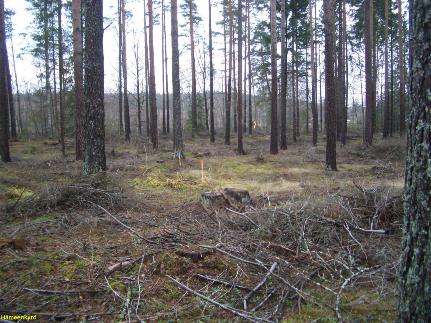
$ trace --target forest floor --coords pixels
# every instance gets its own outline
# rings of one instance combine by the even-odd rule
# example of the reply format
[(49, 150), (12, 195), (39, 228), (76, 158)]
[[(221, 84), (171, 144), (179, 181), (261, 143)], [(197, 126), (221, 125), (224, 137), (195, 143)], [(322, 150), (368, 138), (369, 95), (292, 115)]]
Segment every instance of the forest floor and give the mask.
[[(234, 137), (230, 147), (223, 145), (221, 137), (212, 146), (207, 137), (186, 141), (186, 161), (171, 160), (171, 141), (166, 137), (160, 139), (160, 149), (154, 153), (145, 142), (107, 144), (107, 176), (81, 177), (81, 163), (74, 160), (72, 142), (68, 143), (67, 157), (62, 160), (58, 144), (49, 140), (18, 141), (12, 145), (13, 163), (0, 166), (0, 314), (34, 314), (40, 320), (88, 321), (223, 320), (275, 321), (347, 321), (360, 320), (393, 321), (396, 314), (396, 284), (402, 220), (402, 192), (404, 177), (405, 142), (398, 139), (378, 140), (373, 147), (363, 147), (360, 138), (351, 138), (345, 147), (338, 146), (338, 172), (325, 171), (325, 142), (320, 139), (318, 147), (311, 147), (310, 137), (303, 136), (277, 155), (269, 155), (269, 140), (268, 136), (254, 135), (245, 137), (246, 156), (236, 156)], [(203, 206), (200, 200), (202, 192), (221, 191), (225, 188), (244, 189), (250, 191), (251, 201), (246, 203), (225, 200), (225, 205)]]

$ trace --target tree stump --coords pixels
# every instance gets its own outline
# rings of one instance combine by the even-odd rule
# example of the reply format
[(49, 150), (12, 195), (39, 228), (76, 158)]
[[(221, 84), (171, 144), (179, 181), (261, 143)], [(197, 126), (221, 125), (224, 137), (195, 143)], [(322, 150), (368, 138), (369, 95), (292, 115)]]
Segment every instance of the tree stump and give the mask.
[(211, 210), (224, 208), (228, 203), (224, 196), (221, 192), (203, 192), (201, 195), (201, 202), (204, 208), (208, 210), (208, 209), (212, 209)]
[(237, 203), (244, 204), (248, 204), (251, 202), (251, 198), (249, 193), (247, 190), (232, 188), (225, 188), (223, 191), (224, 196), (230, 201), (228, 202), (232, 202), (232, 200)]

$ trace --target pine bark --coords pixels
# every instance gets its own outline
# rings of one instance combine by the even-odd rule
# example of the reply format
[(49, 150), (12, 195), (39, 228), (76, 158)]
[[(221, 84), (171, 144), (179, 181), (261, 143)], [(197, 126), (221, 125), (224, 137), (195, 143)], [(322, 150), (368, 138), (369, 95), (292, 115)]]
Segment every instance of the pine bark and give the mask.
[(338, 50), (338, 73), (337, 82), (338, 86), (337, 97), (337, 131), (338, 137), (341, 143), (345, 146), (346, 140), (346, 134), (345, 130), (347, 121), (346, 115), (345, 96), (345, 63), (344, 36), (343, 9), (342, 0), (340, 0), (339, 3), (338, 15), (339, 25)]
[(65, 157), (65, 128), (64, 105), (64, 69), (63, 46), (63, 42), (62, 19), (62, 0), (58, 0), (57, 8), (58, 12), (57, 11), (58, 25), (58, 42), (59, 76), (59, 106), (60, 128), (60, 142), (61, 146), (62, 156)]
[(384, 3), (385, 29), (384, 30), (384, 59), (385, 63), (384, 98), (384, 105), (383, 128), (383, 139), (389, 136), (390, 119), (389, 102), (389, 68), (388, 56), (389, 54), (388, 49), (388, 45), (389, 13), (389, 9), (388, 0), (385, 0)]
[(411, 108), (408, 125), (408, 139), (404, 201), (404, 221), (401, 262), (400, 267), (399, 322), (431, 322), (431, 289), (430, 285), (431, 267), (431, 155), (430, 149), (431, 145), (431, 59), (431, 2), (426, 0), (411, 0), (410, 5), (410, 37), (411, 44), (410, 69), (410, 86)]
[(243, 30), (242, 25), (243, 27), (242, 16), (242, 4), (241, 0), (238, 0), (238, 10), (237, 8), (238, 15), (237, 19), (238, 31), (238, 75), (237, 79), (238, 81), (237, 104), (237, 115), (238, 113), (237, 122), (237, 132), (238, 130), (237, 141), (238, 145), (237, 148), (237, 152), (240, 156), (244, 154), (243, 141), (243, 107), (242, 102), (243, 98), (242, 91), (242, 66), (243, 68), (242, 61), (242, 34)]
[(270, 18), (271, 22), (271, 129), (270, 152), (272, 154), (278, 154), (278, 126), (277, 103), (278, 98), (277, 95), (278, 86), (277, 83), (277, 46), (276, 23), (276, 0), (271, 0), (270, 4), (271, 16)]
[(1, 160), (4, 162), (11, 162), (9, 144), (9, 121), (8, 100), (6, 79), (5, 75), (7, 70), (6, 63), (7, 50), (6, 46), (5, 23), (4, 0), (0, 0), (0, 150)]
[(252, 0), (247, 0), (247, 13), (248, 27), (247, 38), (248, 44), (248, 86), (249, 90), (248, 97), (248, 103), (249, 125), (249, 134), (251, 135), (253, 130), (252, 107), (252, 74), (251, 53), (251, 17), (250, 8), (251, 6), (250, 1)]
[(118, 87), (119, 103), (118, 112), (119, 128), (119, 132), (120, 136), (123, 135), (124, 130), (123, 119), (123, 83), (122, 68), (123, 64), (122, 57), (122, 48), (123, 50), (122, 39), (123, 35), (122, 30), (122, 0), (118, 0), (118, 34), (119, 38), (118, 49), (118, 83), (119, 81)]
[(123, 89), (124, 97), (124, 117), (125, 139), (126, 141), (130, 141), (131, 130), (130, 121), (130, 112), (128, 94), (128, 76), (127, 57), (127, 53), (126, 30), (126, 17), (125, 0), (121, 0), (121, 22), (122, 44), (122, 61), (123, 81), (124, 91)]
[(164, 31), (165, 25), (164, 4), (164, 0), (162, 0), (161, 4), (162, 8), (162, 12), (161, 16), (162, 22), (162, 55), (161, 59), (162, 63), (162, 134), (166, 134), (166, 99), (165, 88), (166, 86), (165, 79), (165, 35)]
[(145, 106), (146, 128), (146, 133), (147, 137), (150, 137), (150, 127), (149, 106), (149, 57), (148, 44), (147, 27), (148, 29), (147, 22), (147, 13), (146, 11), (147, 5), (144, 0), (144, 40), (145, 44), (144, 48), (145, 52), (145, 60), (144, 64), (145, 68)]
[(164, 18), (163, 30), (164, 38), (164, 63), (165, 75), (164, 80), (165, 78), (166, 104), (166, 129), (167, 133), (170, 133), (170, 103), (169, 90), (168, 83), (169, 85), (168, 70), (168, 65), (167, 46), (166, 25), (166, 9), (164, 5), (163, 7), (163, 13), (162, 11)]
[(326, 165), (327, 169), (337, 171), (336, 158), (336, 97), (334, 94), (336, 90), (335, 73), (335, 0), (323, 0), (324, 23), (325, 45), (325, 110), (326, 132), (327, 139), (326, 146)]
[(313, 18), (313, 10), (312, 0), (310, 0), (309, 8), (310, 12), (309, 11), (310, 17), (310, 43), (311, 53), (312, 85), (312, 98), (311, 102), (312, 120), (312, 131), (313, 139), (312, 138), (313, 147), (317, 145), (318, 120), (317, 101), (317, 74), (315, 60), (315, 52)]
[(194, 29), (193, 0), (187, 0), (189, 7), (189, 22), (190, 44), (191, 65), (192, 79), (192, 87), (191, 100), (192, 128), (192, 136), (194, 137), (196, 134), (198, 129), (197, 114), (197, 103), (196, 80), (196, 69), (195, 52)]
[(102, 1), (96, 0), (86, 0), (85, 5), (85, 49), (84, 53), (85, 79), (84, 93), (85, 101), (85, 113), (86, 117), (85, 124), (85, 138), (84, 136), (85, 148), (83, 171), (84, 175), (89, 175), (98, 173), (106, 170), (105, 141), (104, 112), (104, 65), (103, 42), (103, 5)]
[(153, 30), (154, 23), (153, 12), (153, 0), (148, 0), (149, 29), (149, 85), (150, 107), (150, 125), (151, 141), (154, 149), (158, 149), (158, 138), (157, 115), (156, 94), (155, 71), (154, 46), (153, 37), (154, 39)]
[(209, 106), (210, 112), (210, 141), (215, 143), (214, 115), (214, 76), (213, 57), (213, 53), (212, 30), (212, 19), (211, 4), (211, 0), (208, 0), (209, 10), (209, 57), (210, 63), (209, 61), (210, 67), (210, 108)]
[(228, 0), (229, 22), (229, 55), (228, 53), (229, 58), (228, 77), (227, 95), (226, 116), (225, 114), (226, 119), (225, 124), (225, 145), (230, 145), (231, 121), (231, 116), (232, 94), (232, 65), (233, 57), (232, 59), (233, 45), (233, 19), (232, 4), (232, 0)]
[(373, 38), (372, 27), (372, 22), (373, 16), (371, 11), (372, 7), (372, 0), (365, 0), (364, 5), (364, 22), (365, 26), (364, 30), (365, 34), (364, 36), (365, 46), (365, 90), (366, 94), (365, 111), (364, 142), (366, 144), (371, 145), (373, 140), (373, 103), (374, 99), (373, 90)]
[(22, 135), (24, 132), (22, 118), (21, 99), (21, 95), (19, 89), (18, 78), (16, 69), (15, 58), (14, 48), (13, 44), (12, 35), (11, 33), (11, 42), (12, 60), (14, 72), (14, 75), (16, 92), (18, 107), (18, 125), (19, 131)]
[(16, 119), (14, 101), (13, 96), (12, 81), (8, 56), (7, 54), (5, 57), (5, 65), (6, 71), (5, 75), (7, 88), (7, 93), (9, 110), (10, 130), (10, 139), (15, 141), (16, 139), (17, 141), (17, 134)]
[(179, 59), (178, 36), (178, 17), (177, 0), (171, 0), (171, 29), (172, 51), (172, 78), (173, 100), (173, 138), (174, 158), (179, 159), (184, 158), (184, 147), (182, 135), (181, 104), (181, 92), (180, 94), (181, 87), (180, 82)]
[(280, 112), (281, 116), (280, 143), (280, 150), (287, 150), (287, 53), (286, 40), (287, 36), (286, 19), (286, 1), (282, 0), (281, 3), (281, 65), (280, 80), (281, 84), (280, 93)]
[(74, 113), (75, 123), (75, 150), (76, 160), (83, 160), (83, 138), (84, 134), (83, 123), (83, 94), (83, 66), (82, 62), (83, 54), (82, 46), (81, 11), (81, 0), (73, 0), (72, 3), (73, 39), (73, 51), (74, 73), (74, 87), (75, 109)]
[(405, 92), (404, 57), (404, 41), (403, 28), (402, 5), (402, 0), (398, 0), (398, 29), (399, 27), (398, 34), (398, 55), (399, 57), (398, 62), (399, 75), (400, 79), (399, 88), (399, 99), (400, 121), (399, 119), (400, 127), (400, 134), (403, 135), (405, 131)]

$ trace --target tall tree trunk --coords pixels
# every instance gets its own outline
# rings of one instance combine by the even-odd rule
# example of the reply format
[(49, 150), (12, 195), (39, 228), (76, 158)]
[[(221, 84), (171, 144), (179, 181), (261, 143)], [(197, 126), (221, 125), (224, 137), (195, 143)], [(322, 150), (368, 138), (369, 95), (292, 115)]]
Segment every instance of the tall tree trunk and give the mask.
[(205, 43), (203, 43), (203, 66), (202, 70), (203, 90), (204, 103), (205, 115), (205, 128), (209, 133), (209, 116), (208, 105), (207, 94), (206, 85), (207, 73), (206, 56), (206, 52)]
[(426, 0), (411, 0), (410, 5), (410, 12), (409, 16), (411, 49), (410, 64), (410, 86), (411, 108), (409, 119), (408, 140), (404, 202), (404, 223), (400, 271), (399, 322), (431, 322), (431, 295), (430, 291), (431, 263), (431, 200), (430, 196), (431, 188), (431, 161), (430, 157), (431, 137), (431, 113), (430, 109), (431, 77), (431, 26), (430, 22), (431, 12), (431, 2)]
[(189, 21), (190, 43), (191, 60), (192, 78), (192, 99), (191, 97), (192, 102), (191, 106), (192, 120), (192, 134), (193, 138), (196, 135), (198, 127), (197, 116), (197, 104), (196, 81), (196, 77), (195, 54), (194, 30), (193, 5), (192, 0), (188, 0), (189, 10)]
[(169, 85), (168, 70), (168, 65), (167, 61), (168, 61), (167, 50), (167, 46), (166, 25), (166, 9), (164, 5), (163, 7), (164, 22), (163, 26), (164, 42), (164, 55), (165, 61), (164, 59), (165, 73), (165, 81), (166, 101), (166, 129), (167, 133), (170, 133), (170, 105), (169, 90), (168, 83)]
[(244, 17), (243, 15), (243, 21), (245, 21), (240, 23), (243, 24), (243, 33), (242, 37), (244, 46), (243, 59), (244, 63), (243, 72), (243, 98), (242, 102), (243, 108), (242, 106), (243, 112), (243, 134), (246, 134), (247, 128), (247, 79), (246, 75), (247, 71), (247, 45), (246, 38), (247, 40), (246, 30), (247, 32), (246, 25), (247, 18), (246, 13)]
[(128, 78), (127, 55), (126, 31), (126, 17), (125, 0), (121, 0), (121, 16), (122, 16), (121, 20), (122, 24), (121, 28), (122, 38), (122, 64), (124, 93), (124, 116), (125, 138), (126, 141), (130, 141), (131, 130), (130, 123), (129, 98), (128, 100)]
[(1, 160), (4, 162), (11, 162), (9, 144), (9, 120), (8, 99), (6, 79), (6, 74), (8, 69), (6, 65), (7, 51), (6, 43), (5, 26), (5, 19), (4, 0), (0, 0), (0, 150)]
[(346, 0), (342, 0), (343, 20), (343, 26), (344, 48), (344, 58), (345, 58), (344, 62), (345, 66), (344, 71), (344, 89), (345, 95), (344, 108), (345, 106), (344, 112), (343, 129), (344, 137), (345, 142), (347, 138), (348, 122), (347, 124), (348, 117), (349, 95), (349, 67), (348, 48), (347, 25), (346, 2)]
[(236, 51), (235, 34), (233, 30), (233, 103), (234, 113), (233, 117), (234, 129), (234, 133), (237, 133), (237, 106), (237, 93), (238, 95), (237, 88), (237, 84), (236, 75), (237, 71), (236, 66)]
[(398, 64), (399, 74), (400, 78), (399, 89), (399, 99), (400, 121), (399, 119), (400, 127), (400, 135), (403, 135), (405, 131), (405, 89), (404, 66), (404, 44), (403, 27), (402, 4), (402, 0), (398, 0), (398, 57), (399, 55)]
[(226, 123), (227, 103), (227, 82), (228, 84), (227, 77), (227, 67), (228, 63), (227, 54), (227, 33), (226, 20), (227, 22), (226, 14), (227, 10), (226, 9), (226, 1), (224, 1), (223, 4), (223, 22), (224, 20), (223, 27), (223, 41), (224, 47), (223, 45), (224, 63), (224, 105), (225, 121), (224, 119), (225, 127), (225, 132), (226, 130)]
[[(300, 137), (300, 114), (299, 107), (300, 109), (299, 92), (299, 64), (298, 60), (296, 60), (295, 69), (295, 94), (296, 118), (296, 122), (295, 126), (296, 134), (297, 137)], [(299, 57), (298, 43), (296, 43), (296, 48), (295, 52)]]
[(237, 19), (238, 31), (238, 76), (237, 81), (238, 79), (237, 110), (238, 115), (237, 126), (238, 135), (237, 138), (238, 144), (237, 149), (238, 154), (241, 155), (245, 154), (243, 146), (243, 107), (242, 102), (243, 98), (242, 89), (242, 46), (242, 36), (243, 30), (242, 25), (243, 27), (242, 16), (242, 4), (241, 0), (238, 0), (238, 6), (237, 11), (238, 15)]
[(287, 53), (286, 40), (287, 36), (286, 21), (286, 0), (282, 0), (281, 3), (281, 64), (280, 81), (281, 85), (280, 94), (280, 107), (281, 121), (281, 125), (280, 134), (281, 132), (280, 141), (280, 150), (287, 150)]
[(119, 38), (118, 51), (118, 82), (119, 82), (118, 86), (119, 104), (119, 108), (118, 112), (119, 112), (118, 118), (119, 122), (119, 133), (121, 137), (124, 131), (123, 118), (123, 83), (122, 68), (123, 64), (122, 57), (123, 48), (122, 39), (123, 35), (122, 30), (122, 2), (125, 0), (118, 0), (118, 34)]
[(297, 139), (296, 124), (296, 99), (295, 90), (296, 88), (295, 83), (296, 85), (295, 78), (295, 56), (296, 58), (295, 51), (295, 37), (293, 34), (292, 39), (292, 64), (291, 62), (292, 68), (291, 73), (292, 81), (291, 79), (292, 97), (292, 101), (291, 105), (292, 109), (292, 138), (295, 143)]
[(64, 108), (64, 73), (63, 50), (63, 43), (62, 20), (62, 0), (58, 0), (58, 4), (57, 8), (58, 12), (58, 39), (59, 73), (59, 99), (60, 106), (59, 104), (60, 120), (60, 140), (61, 146), (62, 156), (65, 157), (65, 139)]
[(14, 78), (16, 91), (18, 108), (18, 127), (21, 134), (24, 132), (23, 129), (22, 115), (21, 104), (21, 97), (19, 89), (18, 79), (17, 74), (15, 60), (15, 55), (12, 37), (12, 32), (10, 38), (11, 43), (11, 47), (12, 61), (14, 73)]
[(251, 20), (250, 5), (251, 7), (250, 1), (252, 0), (247, 0), (247, 10), (248, 30), (247, 34), (248, 48), (248, 85), (249, 89), (248, 98), (248, 102), (249, 124), (249, 133), (251, 136), (253, 127), (252, 110), (252, 74), (251, 53)]
[(389, 18), (389, 7), (388, 0), (385, 0), (384, 3), (385, 24), (384, 37), (384, 41), (385, 43), (384, 48), (385, 54), (384, 52), (385, 67), (384, 102), (384, 106), (383, 129), (383, 138), (389, 137), (389, 124), (390, 120), (389, 101), (389, 71), (388, 58), (389, 54), (388, 49), (388, 40)]
[(337, 100), (337, 131), (338, 137), (341, 143), (345, 145), (346, 141), (345, 124), (347, 120), (346, 116), (345, 95), (345, 65), (344, 32), (344, 26), (343, 17), (344, 17), (342, 0), (339, 0), (339, 9), (338, 13), (339, 26), (338, 49), (338, 74), (337, 81), (338, 87)]
[(370, 17), (371, 25), (370, 29), (372, 36), (373, 63), (372, 90), (373, 95), (372, 102), (372, 134), (376, 133), (377, 129), (377, 98), (378, 64), (378, 60), (377, 37), (377, 27), (376, 29), (377, 21), (376, 16), (374, 8), (374, 0), (370, 4), (371, 12), (371, 19)]
[(148, 28), (146, 19), (147, 15), (146, 11), (147, 5), (144, 0), (144, 40), (145, 44), (144, 48), (145, 52), (145, 60), (144, 64), (145, 68), (145, 105), (146, 127), (146, 131), (147, 137), (150, 137), (150, 127), (149, 106), (149, 59), (147, 29)]
[(104, 66), (103, 43), (103, 5), (102, 1), (96, 0), (86, 0), (85, 17), (85, 49), (84, 53), (85, 79), (84, 93), (85, 97), (85, 113), (86, 117), (85, 124), (85, 149), (83, 169), (84, 175), (90, 175), (106, 170), (105, 141), (104, 112)]
[(326, 168), (334, 171), (337, 170), (336, 159), (336, 123), (335, 98), (334, 94), (336, 90), (335, 73), (335, 33), (335, 0), (323, 0), (324, 23), (325, 45), (325, 106), (326, 134), (327, 138), (326, 149)]
[(153, 0), (148, 0), (149, 27), (149, 81), (150, 103), (150, 115), (151, 123), (150, 123), (151, 141), (154, 149), (158, 149), (158, 139), (157, 116), (156, 94), (155, 71), (154, 51), (153, 30), (154, 23), (153, 16)]
[(271, 34), (271, 129), (270, 152), (272, 154), (278, 154), (278, 127), (277, 104), (277, 91), (278, 87), (277, 82), (277, 54), (276, 15), (276, 0), (271, 0), (270, 4), (270, 8)]
[(319, 43), (318, 50), (318, 62), (320, 75), (319, 76), (319, 88), (320, 106), (320, 131), (324, 132), (323, 131), (323, 123), (324, 115), (323, 108), (322, 89), (322, 74), (323, 74), (320, 68), (321, 64), (320, 66), (321, 61), (320, 59), (321, 55), (320, 54), (320, 45)]
[(313, 10), (312, 0), (310, 0), (309, 8), (310, 20), (310, 28), (311, 26), (310, 35), (311, 61), (312, 77), (312, 98), (311, 102), (312, 118), (312, 127), (313, 137), (312, 141), (314, 146), (318, 145), (317, 144), (318, 121), (317, 100), (317, 73), (315, 61), (315, 52), (313, 18)]
[(308, 49), (306, 46), (305, 51), (305, 73), (306, 93), (305, 98), (306, 96), (306, 133), (308, 136), (309, 132), (309, 79), (308, 64), (309, 66), (308, 57)]
[(172, 78), (173, 100), (173, 137), (174, 159), (180, 159), (185, 157), (183, 152), (184, 148), (182, 134), (181, 105), (181, 93), (179, 66), (179, 59), (178, 36), (177, 0), (171, 0), (171, 29), (172, 51)]
[(10, 118), (10, 136), (11, 140), (17, 140), (17, 135), (16, 120), (14, 102), (12, 84), (10, 69), (8, 56), (5, 56), (5, 62), (6, 74), (2, 74), (5, 76), (7, 84), (7, 90), (8, 102)]
[(162, 0), (161, 4), (162, 8), (162, 12), (161, 16), (162, 20), (162, 55), (161, 60), (162, 58), (162, 134), (166, 134), (166, 106), (165, 85), (166, 85), (165, 80), (165, 35), (164, 31), (165, 27), (164, 3), (164, 0)]
[(373, 136), (373, 102), (374, 98), (373, 93), (374, 92), (373, 87), (373, 42), (372, 23), (373, 17), (371, 9), (372, 9), (372, 0), (365, 0), (364, 5), (364, 22), (365, 26), (364, 30), (365, 34), (364, 36), (365, 46), (365, 73), (366, 83), (365, 87), (366, 93), (366, 97), (364, 137), (364, 143), (370, 145), (372, 144)]
[(140, 76), (141, 70), (140, 61), (139, 44), (137, 40), (136, 41), (136, 36), (134, 36), (134, 53), (136, 69), (136, 82), (137, 104), (137, 109), (138, 127), (138, 131), (139, 135), (142, 135), (142, 121), (141, 117), (142, 113), (141, 94), (141, 90), (140, 86), (141, 82)]
[(83, 140), (84, 134), (83, 123), (84, 119), (83, 108), (84, 101), (83, 94), (83, 66), (82, 62), (83, 56), (82, 44), (81, 9), (81, 0), (72, 0), (73, 40), (73, 51), (74, 73), (74, 89), (75, 109), (74, 113), (75, 123), (75, 150), (76, 160), (83, 160)]
[(230, 135), (231, 129), (230, 125), (231, 119), (232, 91), (232, 63), (233, 41), (233, 19), (232, 4), (232, 0), (228, 0), (229, 20), (229, 59), (228, 78), (227, 101), (226, 110), (225, 141), (225, 145), (230, 145)]
[[(51, 111), (53, 127), (52, 128), (52, 137), (57, 136), (60, 143), (60, 124), (58, 109), (58, 105), (57, 82), (57, 77), (56, 73), (57, 69), (57, 62), (58, 56), (56, 56), (56, 44), (54, 43), (55, 39), (55, 19), (54, 8), (52, 8), (53, 12), (52, 13), (52, 19), (50, 20), (51, 26), (50, 30), (52, 39), (52, 62), (53, 84), (53, 93), (51, 93)], [(50, 5), (54, 5), (53, 1)], [(54, 127), (55, 129), (55, 135), (54, 132)]]
[(215, 143), (214, 115), (214, 76), (213, 57), (213, 53), (212, 30), (212, 19), (211, 4), (211, 0), (208, 0), (209, 12), (209, 43), (210, 75), (210, 141)]

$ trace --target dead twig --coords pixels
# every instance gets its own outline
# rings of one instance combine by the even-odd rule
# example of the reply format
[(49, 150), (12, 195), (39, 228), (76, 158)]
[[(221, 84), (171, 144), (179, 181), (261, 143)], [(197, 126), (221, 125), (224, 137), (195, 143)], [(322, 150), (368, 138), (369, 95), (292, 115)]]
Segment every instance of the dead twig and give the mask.
[(235, 309), (227, 305), (223, 304), (220, 303), (197, 292), (168, 275), (165, 276), (168, 278), (177, 285), (185, 290), (198, 297), (203, 299), (208, 302), (225, 310), (235, 315), (252, 322), (271, 322), (269, 320), (255, 316), (243, 311)]
[(217, 279), (203, 275), (199, 274), (196, 274), (195, 276), (203, 280), (209, 281), (213, 283), (222, 285), (235, 288), (244, 290), (251, 291), (252, 289), (248, 287), (233, 283)]
[(100, 293), (103, 291), (93, 290), (72, 290), (66, 291), (52, 290), (34, 289), (28, 288), (24, 288), (21, 290), (25, 291), (41, 295), (56, 295), (75, 294), (86, 294), (84, 293), (93, 294)]
[(157, 244), (157, 243), (146, 238), (141, 235), (136, 231), (132, 228), (125, 224), (113, 215), (107, 210), (101, 206), (91, 201), (85, 200), (89, 203), (97, 207), (103, 211), (112, 218), (118, 223), (135, 235), (142, 240), (143, 240), (148, 243), (153, 244)]
[(271, 275), (273, 273), (277, 266), (277, 262), (274, 262), (269, 270), (263, 278), (245, 297), (243, 303), (245, 312), (247, 309), (247, 301), (252, 297), (253, 293), (257, 292), (265, 283), (267, 280)]

